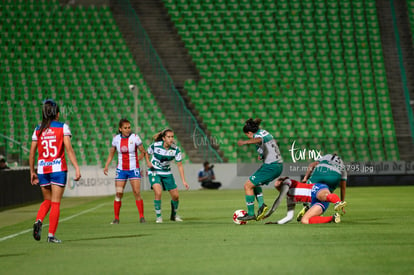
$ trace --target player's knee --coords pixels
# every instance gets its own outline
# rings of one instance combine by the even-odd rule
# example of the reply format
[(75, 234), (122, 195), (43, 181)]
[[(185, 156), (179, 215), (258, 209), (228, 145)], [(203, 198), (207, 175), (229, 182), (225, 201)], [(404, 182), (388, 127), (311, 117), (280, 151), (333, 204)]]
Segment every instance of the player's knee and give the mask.
[(136, 200), (141, 200), (142, 198), (140, 192), (134, 192), (134, 196)]
[(253, 190), (255, 186), (254, 185), (250, 180), (248, 181), (244, 184), (244, 188), (246, 191), (249, 190)]
[(121, 186), (116, 186), (116, 198), (122, 199), (123, 195), (124, 188)]

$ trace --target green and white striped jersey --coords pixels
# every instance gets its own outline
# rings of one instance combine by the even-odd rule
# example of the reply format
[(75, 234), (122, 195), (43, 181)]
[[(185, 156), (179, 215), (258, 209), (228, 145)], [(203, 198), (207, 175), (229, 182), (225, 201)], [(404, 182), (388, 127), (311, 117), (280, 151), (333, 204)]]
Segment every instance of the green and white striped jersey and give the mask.
[(347, 180), (347, 173), (345, 168), (345, 164), (339, 156), (335, 154), (326, 154), (318, 159), (319, 164), (316, 166), (322, 167), (326, 167), (336, 172), (341, 175), (341, 179), (343, 180)]
[(259, 129), (253, 136), (253, 138), (255, 138), (259, 137), (263, 140), (261, 144), (256, 144), (256, 149), (264, 163), (269, 164), (274, 162), (283, 163), (283, 160), (278, 146), (275, 139), (273, 137), (270, 133), (263, 129)]
[(149, 172), (150, 175), (154, 173), (161, 175), (171, 174), (170, 162), (174, 160), (178, 162), (182, 161), (182, 155), (180, 149), (173, 143), (170, 148), (166, 149), (163, 147), (164, 141), (155, 142), (148, 147), (147, 152), (148, 154), (152, 155), (151, 160), (153, 167)]

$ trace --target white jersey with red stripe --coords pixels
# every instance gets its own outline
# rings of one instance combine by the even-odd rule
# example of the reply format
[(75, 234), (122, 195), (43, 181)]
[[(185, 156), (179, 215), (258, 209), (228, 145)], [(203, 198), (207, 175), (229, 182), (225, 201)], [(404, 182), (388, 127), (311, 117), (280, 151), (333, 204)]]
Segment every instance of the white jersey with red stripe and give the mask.
[(138, 153), (138, 148), (142, 143), (140, 137), (136, 134), (132, 133), (127, 137), (123, 137), (121, 134), (115, 135), (112, 141), (112, 146), (115, 147), (118, 153), (118, 164), (117, 169), (124, 170), (131, 170), (139, 168)]
[(312, 189), (314, 185), (315, 184), (310, 184), (302, 183), (292, 179), (289, 179), (285, 180), (285, 183), (288, 184), (289, 188), (287, 195), (289, 201), (296, 203), (301, 202), (310, 202), (312, 201), (311, 194)]
[(37, 142), (38, 154), (38, 163), (37, 170), (38, 174), (47, 174), (55, 172), (67, 171), (67, 165), (65, 157), (64, 147), (63, 140), (64, 136), (71, 136), (71, 132), (68, 125), (64, 123), (56, 121), (52, 121), (49, 128), (45, 129), (39, 137), (40, 125), (36, 127), (32, 136), (33, 141)]

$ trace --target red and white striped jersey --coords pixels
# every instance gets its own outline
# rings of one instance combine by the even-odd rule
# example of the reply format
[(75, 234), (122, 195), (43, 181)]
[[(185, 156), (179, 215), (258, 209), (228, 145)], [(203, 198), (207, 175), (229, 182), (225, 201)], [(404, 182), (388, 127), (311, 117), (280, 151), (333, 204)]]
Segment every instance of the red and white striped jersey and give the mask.
[(47, 174), (55, 172), (67, 171), (67, 165), (65, 157), (64, 146), (63, 140), (64, 136), (72, 136), (68, 125), (64, 123), (56, 121), (52, 121), (49, 128), (45, 129), (39, 137), (38, 136), (40, 128), (40, 125), (36, 127), (32, 136), (32, 140), (37, 142), (38, 154), (38, 165), (37, 170), (38, 174)]
[(302, 183), (292, 179), (289, 179), (285, 181), (289, 186), (289, 189), (287, 195), (290, 201), (293, 201), (294, 203), (301, 202), (311, 202), (311, 192), (314, 185), (315, 184), (310, 184)]
[(138, 151), (137, 147), (141, 145), (142, 142), (139, 136), (133, 133), (127, 137), (123, 137), (121, 134), (115, 135), (112, 141), (112, 146), (115, 147), (118, 153), (118, 164), (117, 169), (124, 170), (131, 170), (139, 167), (138, 155)]

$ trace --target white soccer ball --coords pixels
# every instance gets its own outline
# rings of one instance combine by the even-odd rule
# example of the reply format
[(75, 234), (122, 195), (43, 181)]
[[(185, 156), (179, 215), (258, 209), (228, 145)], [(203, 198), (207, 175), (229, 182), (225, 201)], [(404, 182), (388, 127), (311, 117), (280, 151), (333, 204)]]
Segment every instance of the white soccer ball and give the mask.
[(247, 223), (247, 221), (241, 221), (236, 218), (246, 215), (248, 213), (244, 210), (240, 209), (238, 210), (236, 210), (233, 215), (233, 221), (234, 223), (239, 225), (243, 225)]

